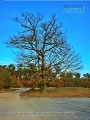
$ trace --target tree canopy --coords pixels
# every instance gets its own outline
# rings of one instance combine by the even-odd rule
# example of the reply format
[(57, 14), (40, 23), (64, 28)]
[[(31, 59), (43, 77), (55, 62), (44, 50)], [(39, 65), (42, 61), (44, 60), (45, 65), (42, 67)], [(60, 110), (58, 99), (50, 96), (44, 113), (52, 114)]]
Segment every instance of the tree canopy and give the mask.
[[(57, 74), (58, 74), (61, 72), (66, 72), (68, 71), (75, 72), (78, 70), (82, 69), (82, 62), (79, 54), (75, 52), (75, 51), (71, 45), (68, 42), (66, 38), (66, 35), (65, 28), (59, 18), (57, 18), (56, 14), (52, 14), (50, 19), (46, 21), (44, 19), (43, 15), (39, 14), (35, 15), (31, 13), (29, 13), (25, 12), (27, 13), (22, 13), (20, 18), (15, 16), (14, 21), (20, 24), (22, 28), (22, 31), (18, 32), (18, 34), (11, 37), (6, 43), (8, 47), (10, 47), (14, 48), (18, 50), (16, 53), (17, 57), (17, 61), (22, 64), (27, 66), (31, 64), (34, 64), (37, 69), (41, 69), (42, 75), (42, 79), (46, 78), (44, 77), (45, 71), (52, 69), (53, 72)], [(48, 68), (50, 69), (45, 69)]]

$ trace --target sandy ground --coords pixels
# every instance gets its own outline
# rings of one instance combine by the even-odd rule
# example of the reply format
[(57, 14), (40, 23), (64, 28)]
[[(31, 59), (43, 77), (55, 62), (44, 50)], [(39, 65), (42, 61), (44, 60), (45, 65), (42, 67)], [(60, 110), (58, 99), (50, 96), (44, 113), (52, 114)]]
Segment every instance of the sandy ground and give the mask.
[(20, 89), (15, 91), (14, 91), (10, 93), (0, 93), (0, 120), (90, 120), (90, 98), (43, 98), (27, 97), (23, 97), (19, 96), (20, 92), (22, 92), (26, 90), (24, 89)]

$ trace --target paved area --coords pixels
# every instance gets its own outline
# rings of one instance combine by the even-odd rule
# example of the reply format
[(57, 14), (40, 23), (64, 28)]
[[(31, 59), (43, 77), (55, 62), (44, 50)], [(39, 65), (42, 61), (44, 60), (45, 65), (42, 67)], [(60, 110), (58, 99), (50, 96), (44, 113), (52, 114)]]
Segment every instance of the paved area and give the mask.
[(0, 120), (90, 120), (90, 98), (41, 98), (27, 97), (23, 97), (19, 96), (20, 92), (25, 91), (25, 89), (20, 89), (10, 93), (0, 93)]

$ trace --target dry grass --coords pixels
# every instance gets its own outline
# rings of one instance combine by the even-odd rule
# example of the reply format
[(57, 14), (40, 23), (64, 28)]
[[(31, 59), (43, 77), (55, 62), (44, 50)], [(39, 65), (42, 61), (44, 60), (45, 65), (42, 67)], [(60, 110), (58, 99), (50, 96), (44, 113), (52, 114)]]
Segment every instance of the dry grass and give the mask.
[(30, 90), (24, 93), (21, 93), (20, 96), (36, 97), (53, 97), (58, 98), (56, 97), (63, 98), (78, 97), (83, 97), (84, 98), (85, 97), (90, 98), (90, 88), (83, 88), (69, 87), (68, 88), (66, 87), (62, 88), (56, 89), (48, 89), (46, 93), (41, 93), (38, 91), (30, 91)]
[(18, 89), (10, 88), (8, 89), (4, 89), (0, 90), (0, 93), (4, 93), (11, 92), (16, 90)]

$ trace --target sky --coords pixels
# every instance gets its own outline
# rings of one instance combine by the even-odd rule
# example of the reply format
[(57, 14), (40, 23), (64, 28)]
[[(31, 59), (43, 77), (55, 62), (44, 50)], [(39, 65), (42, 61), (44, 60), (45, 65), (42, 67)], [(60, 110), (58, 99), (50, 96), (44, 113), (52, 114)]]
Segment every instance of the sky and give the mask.
[[(87, 73), (90, 73), (90, 32), (90, 1), (79, 1), (81, 2), (75, 1), (50, 1), (46, 0), (42, 1), (28, 1), (10, 0), (12, 1), (8, 0), (5, 1), (1, 0), (0, 3), (0, 65), (8, 65), (12, 63), (16, 64), (15, 60), (15, 55), (10, 47), (8, 49), (4, 43), (5, 41), (9, 40), (10, 37), (17, 34), (18, 31), (21, 31), (21, 28), (18, 23), (15, 23), (12, 19), (17, 16), (18, 17), (20, 17), (22, 11), (23, 12), (28, 12), (36, 14), (38, 13), (43, 14), (44, 17), (47, 21), (50, 17), (50, 15), (54, 13), (58, 15), (56, 16), (59, 17), (61, 22), (63, 22), (64, 26), (67, 28), (68, 28), (67, 34), (67, 38), (68, 42), (72, 45), (76, 52), (80, 54), (83, 64), (84, 67), (83, 70), (79, 71), (81, 74)], [(70, 11), (72, 10), (67, 11), (67, 8), (71, 7), (69, 6), (74, 6), (74, 12)], [(75, 11), (75, 7), (77, 10), (77, 6), (82, 7), (81, 12)], [(66, 5), (66, 10), (65, 8)]]

